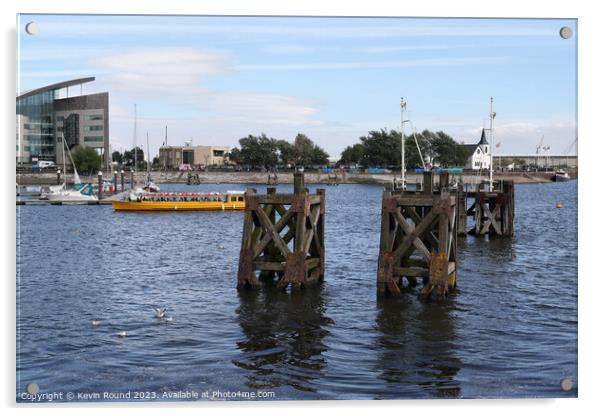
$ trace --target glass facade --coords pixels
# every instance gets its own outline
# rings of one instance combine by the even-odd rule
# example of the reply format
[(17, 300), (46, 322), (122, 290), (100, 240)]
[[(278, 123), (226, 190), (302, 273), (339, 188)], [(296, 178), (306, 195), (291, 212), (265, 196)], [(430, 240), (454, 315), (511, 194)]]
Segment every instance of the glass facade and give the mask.
[[(20, 146), (25, 152), (29, 148), (30, 157), (40, 160), (53, 160), (55, 155), (55, 144), (53, 114), (53, 102), (58, 96), (58, 90), (50, 90), (22, 98), (17, 100), (17, 114), (24, 119), (23, 130), (19, 136)], [(28, 146), (26, 146), (21, 141), (26, 139)]]

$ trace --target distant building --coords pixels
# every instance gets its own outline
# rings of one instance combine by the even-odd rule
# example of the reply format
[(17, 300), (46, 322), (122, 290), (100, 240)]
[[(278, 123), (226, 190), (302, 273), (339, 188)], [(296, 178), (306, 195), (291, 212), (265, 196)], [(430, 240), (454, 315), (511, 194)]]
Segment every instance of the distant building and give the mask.
[(227, 156), (230, 150), (229, 146), (162, 146), (159, 150), (160, 165), (168, 169), (178, 169), (180, 165), (187, 164), (193, 167), (219, 166), (229, 163)]
[(468, 151), (470, 155), (466, 163), (465, 168), (468, 169), (478, 170), (481, 169), (489, 169), (491, 160), (490, 159), (491, 155), (490, 154), (491, 149), (485, 136), (485, 129), (483, 129), (480, 140), (477, 144), (462, 144)]
[(17, 117), (17, 135), (16, 158), (17, 164), (24, 164), (35, 163), (41, 160), (53, 161), (59, 165), (63, 164), (62, 139), (63, 135), (70, 149), (78, 146), (91, 147), (97, 150), (103, 159), (103, 165), (108, 165), (110, 156), (109, 151), (109, 96), (107, 92), (88, 95), (77, 95), (69, 97), (69, 87), (75, 86), (94, 81), (95, 77), (87, 77), (54, 84), (23, 93), (16, 97)]

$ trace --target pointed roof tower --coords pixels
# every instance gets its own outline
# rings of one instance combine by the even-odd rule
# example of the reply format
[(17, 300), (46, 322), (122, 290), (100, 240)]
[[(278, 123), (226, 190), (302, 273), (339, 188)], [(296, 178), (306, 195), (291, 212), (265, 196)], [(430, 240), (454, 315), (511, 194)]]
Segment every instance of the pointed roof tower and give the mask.
[(485, 129), (483, 127), (481, 137), (479, 143), (478, 141), (478, 145), (487, 145), (488, 143), (487, 139), (486, 141)]

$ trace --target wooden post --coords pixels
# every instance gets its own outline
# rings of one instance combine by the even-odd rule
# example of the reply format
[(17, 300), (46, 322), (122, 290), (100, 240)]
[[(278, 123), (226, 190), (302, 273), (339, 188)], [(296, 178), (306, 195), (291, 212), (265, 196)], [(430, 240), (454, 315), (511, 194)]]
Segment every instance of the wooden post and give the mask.
[(304, 174), (302, 173), (298, 172), (294, 173), (294, 194), (301, 194), (305, 188), (304, 178)]
[(449, 172), (445, 171), (441, 171), (439, 175), (439, 188), (441, 191), (448, 188), (449, 186)]
[(458, 235), (463, 236), (467, 235), (467, 218), (466, 195), (463, 185), (459, 183), (457, 191), (457, 222), (458, 220), (457, 231)]
[(61, 183), (61, 170), (59, 169), (57, 169), (57, 185), (60, 185)]
[(121, 170), (120, 175), (121, 173), (121, 190), (123, 193), (125, 189), (124, 186), (124, 172), (125, 174), (124, 170)]
[(422, 189), (424, 194), (432, 194), (433, 192), (433, 182), (434, 180), (432, 171), (425, 171), (423, 174), (423, 185)]
[(102, 175), (102, 171), (99, 171), (98, 174), (98, 200), (100, 201), (102, 198), (103, 186)]
[(254, 191), (248, 190), (246, 194), (246, 210), (244, 223), (238, 274), (238, 288), (250, 287), (255, 288), (260, 286), (254, 271), (259, 270), (263, 278), (269, 282), (274, 276), (274, 271), (278, 277), (276, 287), (284, 289), (288, 287), (300, 288), (320, 280), (324, 274), (324, 224), (323, 219), (325, 194), (323, 189), (313, 196), (305, 189), (303, 173), (295, 173), (294, 178), (294, 194), (277, 194), (275, 188), (269, 188), (266, 195), (256, 195)]
[(117, 193), (117, 171), (114, 171), (113, 186), (113, 192), (116, 193)]

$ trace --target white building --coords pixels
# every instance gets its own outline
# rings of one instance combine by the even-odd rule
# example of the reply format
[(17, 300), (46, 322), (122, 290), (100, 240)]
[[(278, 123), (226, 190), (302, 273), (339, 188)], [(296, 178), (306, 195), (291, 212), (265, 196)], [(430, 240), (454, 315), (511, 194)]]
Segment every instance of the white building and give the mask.
[(485, 136), (485, 130), (483, 128), (480, 141), (476, 144), (464, 144), (463, 146), (468, 150), (470, 155), (465, 166), (466, 169), (478, 170), (481, 169), (489, 169), (490, 165), (491, 157), (490, 151), (491, 152), (490, 146)]

